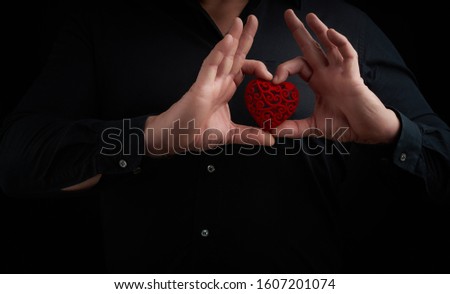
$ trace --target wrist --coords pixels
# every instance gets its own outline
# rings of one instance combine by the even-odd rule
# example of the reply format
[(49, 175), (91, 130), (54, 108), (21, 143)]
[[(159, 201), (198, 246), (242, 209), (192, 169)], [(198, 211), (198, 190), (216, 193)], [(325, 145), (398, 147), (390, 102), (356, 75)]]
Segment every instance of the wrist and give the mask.
[(397, 115), (394, 111), (390, 109), (386, 109), (386, 110), (383, 121), (383, 129), (381, 137), (380, 135), (381, 141), (380, 143), (389, 144), (390, 144), (394, 143), (397, 139), (400, 133), (401, 128), (401, 124), (400, 120)]
[(156, 115), (154, 116), (149, 116), (145, 123), (144, 135), (145, 147), (146, 155), (152, 157), (158, 157), (168, 155), (167, 145), (165, 147), (163, 143), (164, 141), (162, 129), (159, 122), (160, 116)]

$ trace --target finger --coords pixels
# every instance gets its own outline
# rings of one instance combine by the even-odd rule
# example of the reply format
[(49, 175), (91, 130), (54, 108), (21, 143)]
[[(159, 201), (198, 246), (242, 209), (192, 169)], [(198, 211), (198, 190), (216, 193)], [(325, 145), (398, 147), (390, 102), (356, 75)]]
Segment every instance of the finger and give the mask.
[(278, 84), (284, 82), (290, 75), (299, 74), (300, 77), (307, 82), (311, 79), (312, 71), (308, 63), (300, 56), (293, 59), (287, 61), (279, 65), (276, 72), (272, 82)]
[(233, 40), (233, 43), (230, 49), (226, 52), (223, 60), (219, 67), (217, 75), (218, 76), (228, 75), (230, 72), (233, 66), (234, 61), (234, 57), (239, 44), (239, 40), (241, 36), (243, 28), (243, 24), (241, 19), (236, 17), (231, 28), (230, 29), (228, 34), (232, 36)]
[(336, 45), (338, 49), (344, 60), (344, 65), (345, 65), (350, 68), (353, 68), (358, 65), (358, 56), (357, 52), (346, 37), (335, 30), (334, 29), (330, 29), (327, 34), (331, 42)]
[(254, 40), (254, 37), (257, 31), (258, 25), (258, 20), (254, 15), (250, 15), (247, 19), (247, 21), (245, 25), (241, 36), (239, 40), (239, 45), (236, 52), (233, 67), (230, 74), (236, 74), (240, 71), (248, 53), (250, 50)]
[(319, 43), (315, 41), (304, 25), (296, 15), (292, 9), (288, 9), (285, 13), (285, 21), (293, 36), (303, 53), (305, 58), (307, 59), (311, 66), (313, 68), (327, 65), (327, 60), (323, 51)]
[(313, 13), (309, 13), (306, 17), (307, 23), (312, 30), (316, 35), (322, 45), (326, 47), (327, 51), (326, 53), (328, 60), (330, 64), (340, 64), (343, 60), (343, 58), (338, 50), (337, 46), (332, 42), (330, 40), (328, 36), (328, 32), (329, 28)]
[(202, 85), (213, 83), (216, 77), (219, 66), (222, 62), (224, 58), (226, 52), (229, 51), (233, 43), (233, 39), (231, 35), (227, 34), (213, 49), (203, 62), (202, 66), (199, 72), (196, 82)]
[(287, 120), (285, 121), (272, 131), (272, 134), (277, 137), (294, 138), (300, 138), (308, 136), (312, 134), (317, 134), (321, 132), (313, 127), (312, 120), (311, 118), (307, 118), (300, 120)]
[(322, 45), (329, 49), (336, 46), (328, 39), (327, 32), (329, 28), (313, 13), (309, 13), (306, 17), (306, 21), (308, 25), (318, 38)]
[(239, 125), (235, 124), (235, 131), (232, 138), (229, 138), (233, 144), (256, 145), (260, 145), (271, 146), (275, 143), (275, 139), (271, 134), (264, 131), (258, 128), (243, 125)]
[(239, 41), (243, 32), (243, 24), (242, 20), (238, 17), (236, 17), (233, 21), (233, 23), (229, 31), (228, 32), (235, 40)]
[(242, 67), (242, 72), (246, 75), (252, 75), (257, 77), (258, 78), (266, 80), (272, 80), (273, 76), (268, 70), (266, 66), (263, 62), (256, 60), (244, 60)]

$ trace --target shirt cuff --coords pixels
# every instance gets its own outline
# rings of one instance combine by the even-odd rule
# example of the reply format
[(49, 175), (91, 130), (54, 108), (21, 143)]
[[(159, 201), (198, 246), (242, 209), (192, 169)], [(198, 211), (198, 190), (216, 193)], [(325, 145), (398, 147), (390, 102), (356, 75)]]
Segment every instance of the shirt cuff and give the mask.
[(108, 126), (99, 131), (100, 135), (98, 144), (99, 148), (95, 160), (97, 173), (106, 175), (123, 174), (133, 172), (139, 169), (142, 159), (145, 155), (145, 144), (144, 133), (145, 123), (148, 116), (120, 120), (118, 121), (108, 122)]
[(404, 170), (414, 174), (420, 157), (422, 146), (422, 134), (417, 124), (412, 121), (408, 118), (399, 112), (395, 110), (393, 110), (397, 115), (400, 120), (401, 124), (401, 132), (393, 153), (393, 163), (398, 167)]

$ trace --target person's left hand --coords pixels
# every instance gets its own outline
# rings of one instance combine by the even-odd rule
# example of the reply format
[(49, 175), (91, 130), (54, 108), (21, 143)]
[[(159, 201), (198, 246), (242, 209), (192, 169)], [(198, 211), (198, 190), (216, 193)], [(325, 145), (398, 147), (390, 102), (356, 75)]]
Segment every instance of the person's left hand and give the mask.
[[(321, 44), (315, 41), (306, 28), (291, 9), (285, 12), (285, 19), (287, 24), (304, 55), (290, 60), (279, 66), (273, 80), (276, 84), (285, 81), (290, 74), (298, 74), (307, 82), (315, 94), (315, 106), (313, 114), (307, 119), (286, 121), (275, 130), (276, 135), (296, 138), (313, 135), (346, 142), (354, 142), (372, 144), (393, 142), (399, 133), (400, 127), (400, 121), (393, 111), (385, 107), (378, 97), (366, 86), (360, 75), (357, 53), (345, 36), (332, 29), (328, 28), (317, 16), (311, 13), (307, 15), (306, 22), (316, 35)], [(321, 46), (325, 47), (324, 51)]]

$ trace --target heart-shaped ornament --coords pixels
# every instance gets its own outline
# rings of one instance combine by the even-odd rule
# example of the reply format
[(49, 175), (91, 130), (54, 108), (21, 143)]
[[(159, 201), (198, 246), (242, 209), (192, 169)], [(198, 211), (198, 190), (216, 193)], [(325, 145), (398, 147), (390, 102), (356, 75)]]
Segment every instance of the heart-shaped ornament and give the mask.
[(254, 79), (249, 82), (245, 91), (245, 97), (246, 107), (260, 128), (266, 131), (275, 128), (290, 117), (296, 110), (299, 100), (299, 92), (295, 85), (289, 82), (285, 82), (278, 84), (273, 84), (272, 82), (260, 79)]

